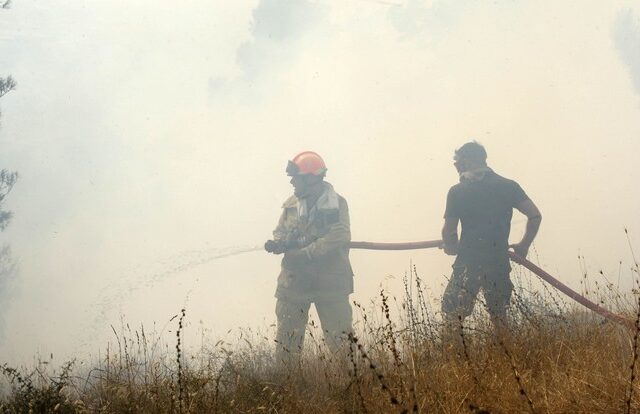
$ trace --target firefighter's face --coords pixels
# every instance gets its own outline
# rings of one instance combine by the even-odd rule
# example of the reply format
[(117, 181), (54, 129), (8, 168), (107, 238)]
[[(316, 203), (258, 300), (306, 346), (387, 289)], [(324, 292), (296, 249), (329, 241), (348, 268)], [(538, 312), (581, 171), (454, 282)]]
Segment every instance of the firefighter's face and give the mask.
[(317, 183), (321, 182), (322, 179), (316, 176), (309, 174), (305, 174), (301, 175), (295, 175), (291, 176), (290, 182), (294, 188), (294, 194), (299, 198), (303, 198), (308, 196)]

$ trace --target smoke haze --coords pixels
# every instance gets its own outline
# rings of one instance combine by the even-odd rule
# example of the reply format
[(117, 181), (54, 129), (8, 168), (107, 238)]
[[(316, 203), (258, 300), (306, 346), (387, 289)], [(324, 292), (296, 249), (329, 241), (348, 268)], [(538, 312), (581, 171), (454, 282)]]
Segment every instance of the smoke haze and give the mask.
[[(21, 177), (5, 205), (16, 214), (2, 237), (11, 247), (20, 269), (15, 288), (1, 294), (5, 326), (1, 360), (28, 361), (36, 353), (66, 355), (99, 351), (112, 336), (110, 324), (163, 325), (185, 305), (188, 319), (219, 337), (237, 326), (265, 327), (275, 322), (273, 295), (280, 259), (259, 251), (225, 256), (224, 252), (253, 248), (270, 238), (284, 200), (293, 192), (284, 171), (287, 159), (306, 148), (321, 153), (329, 167), (327, 178), (349, 202), (353, 240), (409, 241), (439, 239), (446, 192), (458, 179), (452, 164), (453, 149), (474, 138), (485, 145), (495, 172), (517, 180), (545, 215), (534, 253), (543, 267), (577, 290), (582, 276), (577, 256), (584, 256), (590, 272), (617, 276), (621, 260), (627, 269), (632, 258), (623, 229), (629, 228), (632, 245), (640, 247), (640, 231), (637, 154), (640, 150), (640, 43), (637, 1), (532, 2), (512, 1), (327, 1), (157, 2), (14, 1), (11, 10), (0, 10), (0, 76), (13, 75), (19, 88), (1, 99), (0, 167), (18, 171)], [(412, 262), (438, 298), (453, 259), (437, 251), (387, 252), (352, 251), (357, 300), (366, 304), (382, 286), (400, 296), (402, 276)], [(513, 241), (524, 233), (524, 217), (514, 213)], [(621, 282), (630, 287), (629, 271)]]
[(617, 16), (614, 25), (614, 37), (616, 46), (620, 54), (621, 59), (629, 68), (631, 78), (637, 93), (640, 93), (640, 17), (630, 9), (620, 10)]

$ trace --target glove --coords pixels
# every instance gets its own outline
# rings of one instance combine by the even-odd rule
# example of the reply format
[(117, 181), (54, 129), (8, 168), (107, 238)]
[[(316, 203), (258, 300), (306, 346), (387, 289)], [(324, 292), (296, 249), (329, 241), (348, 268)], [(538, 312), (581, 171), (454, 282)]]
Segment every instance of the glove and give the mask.
[(284, 253), (286, 250), (283, 241), (269, 240), (265, 243), (264, 247), (267, 252), (275, 254), (279, 254)]
[(314, 237), (297, 236), (296, 234), (291, 234), (284, 240), (269, 240), (265, 243), (264, 247), (267, 252), (275, 254), (281, 254), (291, 250), (295, 250), (303, 248), (307, 246), (317, 239)]

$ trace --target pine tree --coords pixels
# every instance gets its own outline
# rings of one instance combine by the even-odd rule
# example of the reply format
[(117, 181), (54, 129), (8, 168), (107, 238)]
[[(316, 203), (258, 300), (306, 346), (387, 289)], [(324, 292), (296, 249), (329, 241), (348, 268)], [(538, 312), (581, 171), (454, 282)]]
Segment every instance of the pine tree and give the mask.
[[(0, 300), (6, 304), (6, 299), (8, 296), (9, 285), (16, 275), (17, 269), (17, 265), (15, 261), (12, 257), (10, 246), (5, 244), (0, 247)], [(4, 210), (4, 202), (6, 197), (12, 190), (18, 178), (18, 173), (4, 169), (0, 169), (0, 232), (4, 231), (8, 226), (13, 215), (11, 211)], [(0, 98), (16, 88), (16, 82), (10, 75), (5, 78), (0, 78)], [(4, 334), (4, 318), (0, 312), (0, 341), (2, 341)], [(9, 9), (12, 0), (0, 0), (0, 9)]]

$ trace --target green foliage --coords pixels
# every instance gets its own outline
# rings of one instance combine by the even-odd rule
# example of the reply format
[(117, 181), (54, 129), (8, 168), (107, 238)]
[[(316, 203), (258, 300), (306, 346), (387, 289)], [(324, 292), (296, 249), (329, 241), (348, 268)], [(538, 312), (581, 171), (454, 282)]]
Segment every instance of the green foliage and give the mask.
[(2, 207), (5, 198), (9, 193), (12, 189), (16, 182), (18, 178), (18, 172), (12, 172), (2, 169), (0, 172), (0, 231), (5, 230), (9, 222), (13, 215), (12, 212), (3, 210)]
[[(9, 245), (0, 246), (0, 295), (6, 307), (6, 299), (8, 296), (6, 290), (10, 280), (15, 274), (17, 266), (11, 256), (11, 251)], [(0, 172), (0, 231), (4, 231), (8, 225), (13, 215), (12, 211), (7, 211), (2, 208), (4, 200), (15, 184), (17, 180), (18, 176), (17, 172), (12, 172), (2, 169)], [(12, 76), (8, 76), (5, 78), (0, 78), (0, 98), (16, 88), (16, 83)], [(6, 9), (10, 8), (11, 0), (0, 0), (0, 9)], [(3, 337), (4, 325), (4, 321), (0, 313), (0, 341)]]
[(8, 78), (0, 78), (0, 97), (4, 96), (5, 95), (9, 92), (13, 90), (14, 90), (17, 85), (17, 84), (14, 79), (10, 76), (6, 77)]

